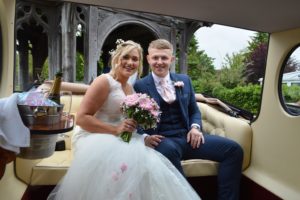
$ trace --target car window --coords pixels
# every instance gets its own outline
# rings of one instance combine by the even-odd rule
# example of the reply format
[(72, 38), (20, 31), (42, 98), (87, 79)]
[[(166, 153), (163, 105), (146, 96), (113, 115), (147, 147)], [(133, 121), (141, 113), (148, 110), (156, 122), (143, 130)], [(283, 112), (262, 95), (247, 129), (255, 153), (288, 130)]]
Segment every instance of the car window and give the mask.
[(293, 115), (300, 115), (300, 45), (299, 45), (294, 48), (291, 51), (288, 55), (283, 64), (281, 71), (279, 84), (279, 92), (283, 108), (290, 114)]

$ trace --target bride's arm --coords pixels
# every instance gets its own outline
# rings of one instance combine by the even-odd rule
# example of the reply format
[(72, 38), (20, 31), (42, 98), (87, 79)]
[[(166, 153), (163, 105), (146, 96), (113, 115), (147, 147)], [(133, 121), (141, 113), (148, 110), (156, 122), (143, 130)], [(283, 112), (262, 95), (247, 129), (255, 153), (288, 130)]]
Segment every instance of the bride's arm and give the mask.
[(131, 119), (126, 119), (116, 126), (106, 123), (96, 118), (95, 114), (100, 108), (104, 103), (108, 97), (110, 91), (108, 79), (105, 75), (101, 75), (95, 79), (91, 85), (88, 89), (84, 97), (83, 98), (76, 116), (76, 124), (85, 130), (92, 133), (110, 133), (114, 135), (118, 135), (124, 131), (128, 131), (132, 132), (135, 126), (135, 122)]
[(109, 83), (107, 79), (103, 74), (95, 79), (91, 85), (87, 90), (86, 93), (83, 98), (76, 116), (76, 124), (78, 125), (85, 130), (94, 133), (104, 132), (107, 133), (117, 134), (117, 130), (115, 126), (112, 126), (108, 124), (101, 121), (95, 117), (95, 114), (100, 108), (103, 104), (107, 98), (109, 93)]
[(95, 117), (94, 116), (95, 114), (103, 104), (107, 98), (109, 93), (109, 85), (108, 81), (106, 77), (101, 75), (95, 79), (91, 85), (87, 90), (83, 98), (78, 110), (76, 120), (76, 124), (80, 126), (84, 129), (90, 132), (102, 132), (98, 129), (103, 129), (102, 131), (108, 131), (112, 132), (114, 130), (104, 130), (109, 128), (105, 128), (105, 124), (101, 122)]

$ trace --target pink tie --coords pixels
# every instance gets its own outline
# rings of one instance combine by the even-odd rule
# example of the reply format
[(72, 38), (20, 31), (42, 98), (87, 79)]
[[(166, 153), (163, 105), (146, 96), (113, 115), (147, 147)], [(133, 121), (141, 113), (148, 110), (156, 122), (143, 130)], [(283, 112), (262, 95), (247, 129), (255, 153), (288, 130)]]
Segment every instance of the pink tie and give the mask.
[(167, 85), (168, 84), (164, 81), (166, 80), (161, 80), (159, 83), (162, 89), (162, 97), (167, 103), (171, 103), (175, 101), (176, 98), (170, 89)]

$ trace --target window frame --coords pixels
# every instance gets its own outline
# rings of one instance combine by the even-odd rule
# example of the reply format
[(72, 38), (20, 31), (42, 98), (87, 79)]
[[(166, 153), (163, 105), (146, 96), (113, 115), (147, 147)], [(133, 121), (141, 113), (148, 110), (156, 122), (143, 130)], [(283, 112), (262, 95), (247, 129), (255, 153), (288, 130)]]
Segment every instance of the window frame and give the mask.
[(2, 39), (3, 41), (2, 34), (3, 36), (2, 31), (1, 22), (0, 24), (0, 77), (2, 77), (3, 65), (3, 42)]
[(278, 82), (278, 90), (279, 98), (281, 105), (285, 111), (286, 112), (291, 115), (294, 116), (300, 116), (300, 105), (298, 106), (290, 104), (291, 105), (287, 105), (287, 103), (283, 94), (283, 85), (282, 80), (283, 82), (283, 77), (284, 71), (286, 67), (286, 65), (291, 56), (299, 47), (300, 50), (300, 43), (299, 43), (292, 48), (291, 49), (286, 56), (281, 66), (280, 71)]

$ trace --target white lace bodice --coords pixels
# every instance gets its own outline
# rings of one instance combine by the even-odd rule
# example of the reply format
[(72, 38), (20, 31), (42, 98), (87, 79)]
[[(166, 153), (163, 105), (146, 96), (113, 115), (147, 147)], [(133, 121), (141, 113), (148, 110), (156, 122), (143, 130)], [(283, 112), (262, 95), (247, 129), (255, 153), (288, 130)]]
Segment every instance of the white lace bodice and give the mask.
[(98, 119), (107, 123), (109, 123), (114, 124), (119, 123), (122, 118), (121, 103), (122, 101), (125, 97), (126, 96), (123, 90), (122, 91), (121, 83), (115, 80), (111, 75), (107, 74), (106, 75), (106, 76), (109, 82), (110, 88), (110, 92), (107, 99), (95, 115)]
[[(95, 117), (104, 122), (112, 124), (119, 124), (123, 117), (121, 109), (121, 103), (122, 101), (126, 96), (122, 88), (121, 83), (115, 80), (111, 75), (107, 74), (105, 74), (108, 80), (110, 87), (110, 91), (108, 96), (106, 100), (101, 107), (95, 114)], [(79, 126), (76, 126), (72, 137), (72, 145), (75, 149), (77, 148), (77, 144), (79, 140), (82, 136), (87, 136), (92, 133), (86, 131)]]

